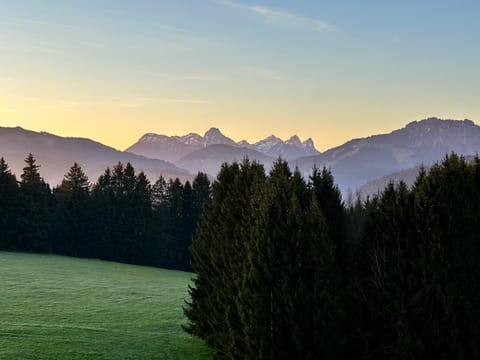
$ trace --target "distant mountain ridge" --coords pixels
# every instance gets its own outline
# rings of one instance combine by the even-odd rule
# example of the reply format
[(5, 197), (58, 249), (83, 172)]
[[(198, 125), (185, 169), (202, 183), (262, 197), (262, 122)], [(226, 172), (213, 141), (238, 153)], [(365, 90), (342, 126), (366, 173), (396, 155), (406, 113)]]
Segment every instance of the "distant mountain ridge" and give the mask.
[(222, 164), (226, 162), (230, 163), (235, 162), (240, 162), (246, 158), (263, 164), (267, 171), (268, 171), (273, 164), (276, 158), (270, 157), (253, 149), (243, 147), (224, 145), (226, 144), (216, 144), (205, 147), (198, 151), (189, 154), (174, 163), (180, 167), (186, 169), (192, 173), (199, 171), (215, 176), (218, 172)]
[(316, 155), (321, 153), (314, 146), (313, 140), (310, 138), (303, 142), (295, 135), (285, 141), (273, 135), (261, 141), (251, 144), (245, 140), (237, 142), (226, 136), (217, 128), (211, 128), (202, 136), (198, 134), (192, 133), (182, 136), (171, 136), (149, 133), (144, 135), (134, 144), (125, 150), (126, 151), (153, 158), (174, 162), (178, 161), (187, 155), (213, 145), (224, 145), (254, 150), (264, 155), (276, 158), (281, 157), (288, 160), (302, 156)]
[[(4, 156), (18, 176), (21, 172), (24, 157), (30, 152), (34, 153), (42, 167), (42, 175), (53, 184), (57, 184), (74, 161), (84, 166), (92, 182), (105, 168), (119, 162), (130, 162), (139, 170), (144, 170), (153, 181), (161, 174), (166, 178), (179, 176), (181, 180), (190, 179), (200, 170), (215, 178), (223, 162), (241, 161), (245, 157), (262, 163), (268, 171), (273, 163), (279, 156), (288, 160), (292, 168), (297, 167), (305, 177), (309, 176), (313, 166), (330, 168), (343, 194), (350, 190), (354, 193), (365, 185), (364, 192), (371, 194), (392, 178), (403, 178), (409, 182), (414, 178), (416, 167), (421, 164), (427, 167), (452, 151), (468, 157), (480, 153), (480, 127), (470, 120), (444, 120), (437, 118), (429, 118), (424, 120), (414, 121), (402, 128), (391, 132), (352, 140), (322, 153), (316, 150), (310, 138), (302, 142), (296, 135), (285, 141), (272, 135), (254, 144), (243, 141), (237, 143), (223, 134), (216, 128), (209, 129), (203, 136), (193, 133), (182, 136), (169, 136), (154, 134), (146, 134), (126, 152), (119, 151), (88, 139), (65, 138), (50, 134), (34, 132), (18, 128), (0, 128), (0, 156)], [(168, 161), (158, 159), (168, 153)]]
[(319, 155), (296, 159), (291, 162), (292, 166), (297, 166), (306, 176), (313, 166), (327, 166), (331, 169), (343, 193), (346, 193), (349, 189), (354, 191), (371, 181), (396, 172), (413, 168), (421, 164), (428, 166), (439, 160), (452, 151), (464, 155), (474, 155), (480, 151), (480, 127), (470, 120), (445, 120), (437, 118), (429, 118), (424, 120), (411, 122), (404, 127), (387, 134), (376, 135), (352, 140), (338, 147), (329, 150)]
[(4, 157), (14, 173), (20, 175), (24, 166), (24, 158), (31, 152), (37, 159), (37, 163), (41, 166), (40, 171), (45, 180), (52, 185), (56, 185), (60, 183), (71, 165), (75, 162), (80, 163), (89, 177), (91, 182), (95, 182), (100, 174), (104, 172), (106, 166), (112, 166), (119, 162), (125, 163), (130, 162), (138, 171), (143, 170), (153, 181), (161, 175), (167, 178), (171, 177), (190, 178), (189, 173), (173, 164), (162, 160), (148, 158), (131, 153), (123, 152), (89, 139), (82, 138), (62, 137), (44, 132), (35, 132), (18, 127), (12, 128), (0, 127), (0, 156)]
[[(418, 165), (412, 168), (407, 169), (396, 172), (370, 181), (358, 189), (355, 194), (351, 194), (354, 196), (360, 196), (361, 200), (366, 200), (368, 196), (371, 197), (380, 193), (387, 187), (389, 183), (398, 184), (401, 180), (409, 187), (413, 186), (417, 177), (419, 173), (422, 168), (427, 172), (431, 169), (431, 164), (427, 166), (423, 165)], [(475, 156), (471, 155), (464, 156), (464, 158), (467, 163), (471, 163), (475, 160)], [(443, 158), (438, 160), (438, 162), (442, 162)]]

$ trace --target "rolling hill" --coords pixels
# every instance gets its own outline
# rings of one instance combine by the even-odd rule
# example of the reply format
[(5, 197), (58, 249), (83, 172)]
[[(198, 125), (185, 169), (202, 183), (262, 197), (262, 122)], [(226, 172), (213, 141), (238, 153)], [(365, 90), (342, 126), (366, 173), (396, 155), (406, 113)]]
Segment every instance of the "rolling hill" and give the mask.
[(147, 134), (125, 152), (119, 151), (88, 139), (72, 138), (65, 138), (45, 133), (38, 133), (18, 128), (0, 128), (0, 156), (4, 156), (15, 172), (20, 175), (23, 165), (23, 160), (29, 151), (34, 153), (42, 167), (41, 171), (46, 180), (52, 184), (57, 184), (74, 161), (79, 162), (85, 169), (91, 180), (95, 181), (105, 168), (119, 162), (131, 162), (137, 170), (144, 170), (153, 182), (161, 173), (165, 178), (178, 177), (182, 180), (191, 179), (196, 172), (201, 171), (215, 177), (223, 162), (241, 161), (245, 157), (262, 162), (267, 170), (279, 156), (290, 161), (291, 168), (298, 167), (305, 177), (309, 175), (313, 166), (326, 166), (330, 168), (341, 190), (345, 194), (350, 190), (355, 192), (367, 183), (394, 173), (414, 168), (421, 164), (427, 166), (439, 160), (452, 151), (466, 156), (474, 155), (480, 151), (480, 127), (470, 120), (442, 120), (435, 117), (423, 120), (411, 122), (403, 128), (391, 132), (352, 140), (322, 153), (317, 152), (310, 138), (303, 142), (296, 136), (284, 141), (273, 135), (254, 144), (243, 141), (237, 143), (224, 135), (216, 128), (209, 129), (204, 136), (193, 133), (183, 136), (168, 137), (163, 135)]
[(291, 161), (292, 166), (297, 166), (306, 176), (314, 165), (321, 166), (325, 165), (330, 168), (343, 193), (350, 189), (354, 191), (369, 182), (395, 172), (410, 169), (422, 164), (427, 166), (443, 158), (447, 153), (454, 152), (465, 155), (474, 155), (480, 151), (480, 127), (470, 120), (444, 120), (436, 118), (431, 118), (423, 120), (411, 122), (403, 128), (387, 134), (383, 134), (352, 140), (340, 146), (327, 151), (317, 156), (305, 157)]
[(156, 180), (161, 173), (166, 178), (179, 176), (183, 180), (191, 177), (188, 172), (166, 161), (155, 159), (151, 159), (131, 153), (120, 151), (89, 139), (62, 137), (43, 132), (30, 131), (19, 127), (13, 128), (2, 127), (0, 131), (0, 156), (4, 157), (14, 172), (19, 176), (24, 166), (24, 159), (28, 153), (33, 153), (41, 167), (40, 171), (45, 180), (52, 185), (59, 184), (70, 166), (76, 161), (81, 164), (92, 182), (94, 182), (107, 166), (112, 166), (119, 162), (125, 163), (130, 162), (138, 170), (143, 170), (152, 180)]
[(0, 252), (0, 287), (2, 291), (0, 298), (0, 359), (81, 360), (165, 359), (180, 360), (194, 360), (211, 359), (211, 354), (203, 342), (186, 334), (180, 326), (186, 322), (182, 309), (192, 274), (153, 268), (57, 256)]
[(201, 171), (215, 176), (224, 162), (230, 163), (235, 161), (240, 162), (247, 156), (250, 160), (255, 160), (263, 164), (267, 170), (269, 169), (275, 160), (275, 158), (265, 155), (257, 151), (248, 148), (225, 145), (212, 145), (190, 154), (177, 161), (176, 165), (186, 169), (193, 173), (197, 171)]

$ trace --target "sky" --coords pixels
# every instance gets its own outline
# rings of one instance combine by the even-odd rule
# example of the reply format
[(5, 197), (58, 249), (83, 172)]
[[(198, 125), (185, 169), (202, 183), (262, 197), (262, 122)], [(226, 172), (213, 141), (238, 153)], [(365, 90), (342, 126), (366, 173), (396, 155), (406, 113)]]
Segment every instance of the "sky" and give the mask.
[(124, 150), (146, 132), (175, 135), (197, 132), (202, 134), (211, 127), (217, 127), (237, 141), (244, 139), (254, 142), (273, 134), (285, 139), (296, 133), (303, 139), (312, 137), (318, 149), (325, 150), (353, 138), (391, 131), (411, 121), (433, 116), (460, 119), (468, 118), (480, 123), (480, 20), (480, 2), (463, 0), (340, 0), (336, 1), (308, 0), (81, 0), (0, 0), (0, 126), (16, 126), (68, 136), (87, 137)]

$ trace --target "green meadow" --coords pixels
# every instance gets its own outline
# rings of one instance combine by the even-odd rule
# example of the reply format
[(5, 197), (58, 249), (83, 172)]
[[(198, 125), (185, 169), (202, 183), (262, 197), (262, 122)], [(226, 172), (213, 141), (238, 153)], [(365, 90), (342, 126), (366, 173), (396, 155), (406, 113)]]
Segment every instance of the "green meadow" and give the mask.
[(57, 256), (0, 252), (0, 359), (35, 359), (48, 360), (69, 359), (159, 359), (166, 360), (211, 359), (211, 354), (203, 342), (186, 334), (180, 326), (185, 323), (182, 307), (187, 296), (187, 290), (192, 274), (182, 272), (92, 260), (80, 259)]

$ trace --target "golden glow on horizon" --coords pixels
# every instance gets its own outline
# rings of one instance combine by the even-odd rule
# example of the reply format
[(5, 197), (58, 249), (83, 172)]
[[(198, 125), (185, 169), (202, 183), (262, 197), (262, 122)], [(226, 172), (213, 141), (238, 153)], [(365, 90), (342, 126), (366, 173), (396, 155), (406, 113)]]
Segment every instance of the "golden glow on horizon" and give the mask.
[(431, 112), (426, 111), (418, 113), (410, 112), (398, 113), (394, 116), (386, 109), (365, 107), (356, 109), (352, 108), (336, 111), (334, 107), (319, 110), (314, 107), (298, 109), (294, 106), (263, 106), (239, 107), (234, 104), (164, 102), (152, 104), (121, 106), (114, 104), (76, 102), (72, 101), (23, 98), (11, 99), (8, 103), (0, 96), (0, 126), (17, 126), (36, 131), (46, 131), (60, 136), (87, 137), (118, 149), (123, 150), (134, 143), (144, 134), (148, 132), (169, 135), (183, 135), (193, 131), (202, 134), (211, 127), (218, 127), (226, 135), (237, 141), (245, 139), (252, 143), (273, 134), (285, 140), (296, 133), (302, 140), (312, 137), (318, 150), (323, 151), (343, 143), (353, 138), (388, 132), (404, 126), (408, 122), (431, 116), (462, 119), (467, 117), (476, 120), (476, 118), (463, 113)]
[[(290, 2), (284, 13), (276, 11), (276, 19), (246, 7), (223, 6), (218, 2), (200, 2), (150, 1), (120, 2), (111, 0), (99, 2), (55, 2), (55, 12), (42, 2), (14, 1), (3, 7), (0, 16), (0, 126), (18, 126), (37, 131), (46, 131), (63, 136), (87, 137), (122, 150), (134, 143), (146, 132), (171, 135), (195, 132), (202, 134), (211, 127), (218, 127), (226, 135), (238, 141), (245, 139), (252, 143), (273, 134), (285, 140), (295, 134), (303, 140), (311, 136), (320, 152), (351, 139), (399, 129), (411, 121), (431, 117), (480, 120), (478, 59), (476, 7), (449, 6), (443, 17), (412, 16), (411, 21), (397, 21), (399, 16), (410, 14), (410, 5), (403, 2), (390, 6), (360, 6), (361, 12), (353, 11), (354, 19), (349, 19), (342, 6), (323, 6), (310, 1)], [(312, 26), (310, 16), (327, 21), (330, 29)], [(451, 28), (437, 28), (439, 18), (450, 21)], [(418, 14), (431, 12), (430, 5), (418, 5)]]
[(125, 84), (125, 88), (133, 88), (130, 92), (119, 93), (114, 87), (115, 83), (104, 85), (103, 94), (116, 94), (109, 97), (98, 93), (87, 96), (89, 87), (76, 89), (65, 80), (59, 79), (49, 83), (48, 92), (41, 88), (42, 81), (30, 83), (17, 80), (0, 78), (0, 126), (19, 126), (36, 131), (46, 131), (60, 136), (83, 137), (92, 139), (121, 150), (126, 149), (147, 132), (169, 135), (182, 135), (192, 132), (202, 134), (211, 127), (218, 127), (226, 135), (237, 141), (245, 139), (252, 143), (273, 134), (285, 140), (296, 133), (302, 140), (312, 137), (317, 149), (323, 151), (342, 144), (350, 139), (388, 132), (402, 127), (411, 121), (433, 116), (458, 119), (470, 118), (475, 121), (480, 118), (480, 110), (476, 113), (465, 113), (465, 105), (440, 96), (431, 102), (414, 94), (410, 97), (408, 109), (399, 106), (398, 99), (384, 98), (373, 104), (357, 93), (336, 94), (317, 102), (311, 99), (307, 101), (291, 92), (275, 95), (274, 84), (270, 84), (259, 93), (243, 98), (239, 94), (224, 96), (207, 89), (201, 93), (205, 97), (181, 96), (182, 92), (173, 89), (171, 93), (161, 89), (162, 96), (138, 96), (148, 92), (143, 89), (135, 89), (134, 84)]

